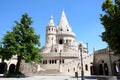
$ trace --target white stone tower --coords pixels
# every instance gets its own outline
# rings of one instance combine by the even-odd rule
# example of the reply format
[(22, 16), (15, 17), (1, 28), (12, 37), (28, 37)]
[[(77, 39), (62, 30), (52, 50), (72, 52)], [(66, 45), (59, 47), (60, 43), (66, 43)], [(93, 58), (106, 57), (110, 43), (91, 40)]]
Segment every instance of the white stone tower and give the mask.
[(50, 20), (46, 28), (46, 45), (51, 46), (55, 44), (56, 44), (56, 29), (53, 19), (52, 15), (50, 18)]
[[(43, 64), (40, 66), (43, 66), (43, 69), (50, 71), (52, 70), (53, 72), (56, 71), (65, 74), (75, 74), (73, 73), (80, 70), (79, 66), (80, 68), (80, 52), (79, 45), (82, 45), (82, 50), (81, 54), (83, 54), (83, 57), (88, 56), (87, 51), (86, 45), (81, 42), (76, 41), (76, 36), (74, 32), (72, 30), (69, 24), (66, 16), (64, 11), (62, 11), (59, 22), (58, 21), (58, 25), (55, 25), (53, 19), (52, 15), (50, 18), (50, 20), (47, 26), (46, 27), (46, 45), (42, 47), (42, 52), (40, 53), (43, 58)], [(84, 61), (87, 62), (91, 60), (86, 60), (88, 61)]]
[(62, 13), (57, 27), (57, 43), (60, 44), (72, 42), (75, 42), (75, 37), (76, 37), (74, 33), (72, 31), (71, 27), (70, 27), (65, 14), (63, 10)]

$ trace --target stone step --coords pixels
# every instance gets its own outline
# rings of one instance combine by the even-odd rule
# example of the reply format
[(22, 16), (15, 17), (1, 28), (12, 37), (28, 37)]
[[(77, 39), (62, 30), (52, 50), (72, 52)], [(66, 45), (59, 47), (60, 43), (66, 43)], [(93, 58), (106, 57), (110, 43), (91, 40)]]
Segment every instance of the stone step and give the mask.
[(46, 75), (44, 74), (48, 75), (61, 74), (58, 70), (46, 70), (44, 71), (40, 71), (35, 74), (37, 74)]

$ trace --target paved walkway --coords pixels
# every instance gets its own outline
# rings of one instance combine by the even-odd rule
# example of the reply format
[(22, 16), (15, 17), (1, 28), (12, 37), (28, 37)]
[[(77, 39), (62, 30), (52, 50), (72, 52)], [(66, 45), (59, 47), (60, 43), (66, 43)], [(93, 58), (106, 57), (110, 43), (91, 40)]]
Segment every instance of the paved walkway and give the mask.
[[(81, 78), (78, 79), (74, 77), (68, 76), (29, 76), (31, 77), (21, 78), (0, 78), (0, 80), (81, 80)], [(87, 80), (98, 80), (96, 79), (84, 79)]]

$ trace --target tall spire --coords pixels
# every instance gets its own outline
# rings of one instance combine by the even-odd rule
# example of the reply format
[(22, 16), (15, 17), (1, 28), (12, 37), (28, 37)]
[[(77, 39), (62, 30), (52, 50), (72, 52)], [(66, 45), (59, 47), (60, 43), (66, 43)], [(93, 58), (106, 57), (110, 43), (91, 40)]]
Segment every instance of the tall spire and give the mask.
[(63, 10), (58, 24), (58, 27), (60, 27), (64, 30), (65, 29), (69, 29), (71, 32), (71, 29), (67, 20), (64, 10)]
[(56, 26), (54, 24), (53, 17), (51, 15), (50, 20), (48, 24), (48, 26)]

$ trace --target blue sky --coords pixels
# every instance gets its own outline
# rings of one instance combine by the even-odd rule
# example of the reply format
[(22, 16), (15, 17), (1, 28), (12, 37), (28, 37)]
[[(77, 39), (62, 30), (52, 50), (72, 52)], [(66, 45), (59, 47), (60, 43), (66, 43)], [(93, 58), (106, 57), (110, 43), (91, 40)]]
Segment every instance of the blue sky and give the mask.
[(0, 0), (0, 38), (2, 38), (6, 33), (6, 31), (11, 31), (13, 26), (15, 26), (15, 25), (14, 21), (17, 20), (19, 21), (21, 19), (21, 15), (24, 13), (28, 13), (29, 16), (32, 17), (33, 21), (34, 21), (32, 25), (34, 28), (36, 33), (40, 35), (40, 39), (41, 45), (42, 47), (45, 43), (45, 31), (46, 26), (48, 23), (51, 15), (52, 15), (55, 23), (57, 25), (62, 11), (64, 8), (65, 13), (69, 23), (72, 28), (73, 32), (75, 33), (77, 37), (76, 38), (77, 41), (81, 41), (84, 43), (88, 43), (89, 50), (91, 53), (94, 47), (96, 50), (101, 49), (107, 47), (107, 44), (101, 40), (102, 39), (98, 36), (104, 31), (103, 25), (102, 27), (99, 17), (100, 19), (100, 14), (102, 14), (103, 13), (101, 7), (102, 4), (104, 0)]

